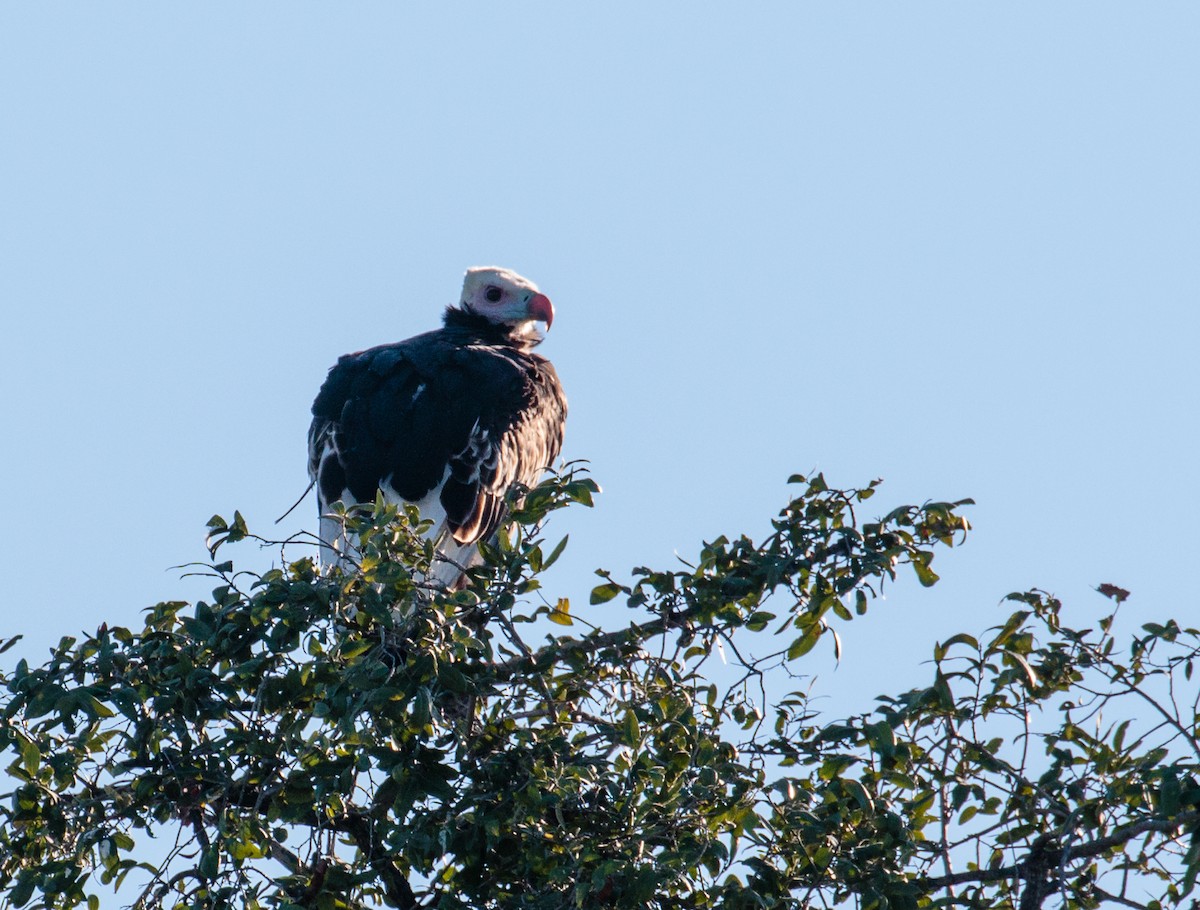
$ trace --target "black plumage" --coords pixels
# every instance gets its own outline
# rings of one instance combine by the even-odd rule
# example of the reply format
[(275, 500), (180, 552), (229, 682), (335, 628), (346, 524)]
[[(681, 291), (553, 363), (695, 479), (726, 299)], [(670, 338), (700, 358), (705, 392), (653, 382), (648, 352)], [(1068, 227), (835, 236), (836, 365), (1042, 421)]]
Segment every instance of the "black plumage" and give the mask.
[[(442, 329), (339, 358), (314, 400), (309, 438), (309, 472), (317, 487), (321, 515), (336, 501), (370, 503), (381, 489), (386, 498), (418, 503), (453, 564), (442, 580), (454, 580), (473, 555), (475, 544), (493, 534), (503, 518), (505, 495), (514, 482), (532, 486), (560, 453), (567, 403), (552, 364), (531, 350), (541, 339), (533, 330), (534, 320), (553, 320), (553, 307), (532, 283), (504, 269), (473, 269), (468, 272), (461, 303), (446, 310)], [(342, 552), (338, 523), (324, 519), (321, 536), (325, 544)], [(492, 299), (502, 291), (508, 300)]]

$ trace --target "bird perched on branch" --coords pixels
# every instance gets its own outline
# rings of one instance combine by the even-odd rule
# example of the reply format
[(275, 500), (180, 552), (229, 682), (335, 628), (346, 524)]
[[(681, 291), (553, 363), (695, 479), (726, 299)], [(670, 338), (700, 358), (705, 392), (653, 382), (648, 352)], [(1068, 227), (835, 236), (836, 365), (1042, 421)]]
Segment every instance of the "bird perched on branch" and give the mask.
[(332, 503), (372, 503), (378, 490), (388, 501), (415, 503), (430, 520), (439, 558), (430, 575), (438, 583), (452, 587), (477, 557), (477, 545), (495, 532), (504, 516), (506, 493), (515, 482), (531, 487), (559, 455), (568, 405), (552, 364), (531, 350), (543, 340), (535, 323), (553, 324), (554, 307), (533, 282), (505, 268), (480, 267), (467, 270), (459, 303), (446, 308), (443, 328), (339, 358), (314, 400), (308, 441), (309, 473), (317, 489), (321, 519), (322, 561), (330, 564), (351, 555), (341, 522), (328, 515)]

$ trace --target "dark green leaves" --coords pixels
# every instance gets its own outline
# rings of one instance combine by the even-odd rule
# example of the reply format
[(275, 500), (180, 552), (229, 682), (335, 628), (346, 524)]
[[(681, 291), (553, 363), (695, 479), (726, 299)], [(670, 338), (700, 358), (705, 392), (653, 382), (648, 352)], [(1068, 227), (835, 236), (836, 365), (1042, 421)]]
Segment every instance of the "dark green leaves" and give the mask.
[[(627, 594), (631, 593), (630, 589), (610, 580), (604, 584), (594, 587), (591, 592), (590, 599), (590, 604), (595, 605), (605, 603), (612, 600), (623, 592)], [(597, 574), (611, 579), (611, 576), (606, 572), (598, 570)]]
[(824, 630), (823, 624), (816, 619), (804, 625), (802, 634), (793, 640), (789, 646), (786, 653), (788, 660), (795, 660), (810, 652), (819, 640)]
[(209, 531), (206, 541), (210, 554), (215, 557), (216, 552), (223, 544), (236, 542), (245, 539), (249, 533), (245, 522), (240, 512), (235, 511), (233, 523), (229, 523), (219, 515), (215, 515), (206, 523)]
[[(92, 635), (63, 639), (41, 667), (21, 661), (3, 679), (0, 739), (9, 783), (0, 804), (0, 893), (13, 905), (97, 910), (105, 885), (129, 905), (174, 907), (440, 907), (789, 910), (818, 905), (880, 910), (996, 910), (1029, 901), (1031, 882), (1053, 878), (1052, 901), (1083, 910), (1135, 883), (1158, 909), (1184, 901), (1200, 867), (1200, 771), (1191, 682), (1199, 632), (1175, 621), (1142, 622), (1131, 641), (1116, 641), (1112, 615), (1092, 630), (1066, 627), (1057, 600), (1037, 590), (1010, 595), (1015, 611), (982, 636), (962, 631), (934, 644), (926, 683), (864, 704), (843, 717), (821, 716), (825, 681), (812, 682), (809, 652), (843, 623), (862, 621), (882, 589), (910, 566), (922, 585), (934, 584), (933, 554), (960, 541), (968, 526), (958, 501), (897, 507), (876, 521), (857, 515), (879, 484), (839, 491), (822, 476), (793, 476), (793, 495), (760, 541), (730, 534), (705, 542), (691, 562), (601, 576), (585, 609), (554, 593), (553, 567), (568, 541), (543, 538), (543, 520), (568, 504), (591, 505), (598, 488), (577, 465), (510, 499), (513, 519), (460, 591), (440, 591), (426, 582), (432, 549), (417, 511), (379, 503), (341, 515), (361, 543), (361, 565), (320, 575), (307, 558), (250, 576), (227, 560), (206, 568), (220, 582), (206, 602), (156, 604), (140, 631), (102, 626)], [(210, 521), (210, 550), (254, 537), (237, 513)], [(852, 669), (883, 681), (916, 667), (920, 656), (896, 655), (896, 667)], [(1099, 593), (1120, 601), (1129, 593), (1106, 584)]]

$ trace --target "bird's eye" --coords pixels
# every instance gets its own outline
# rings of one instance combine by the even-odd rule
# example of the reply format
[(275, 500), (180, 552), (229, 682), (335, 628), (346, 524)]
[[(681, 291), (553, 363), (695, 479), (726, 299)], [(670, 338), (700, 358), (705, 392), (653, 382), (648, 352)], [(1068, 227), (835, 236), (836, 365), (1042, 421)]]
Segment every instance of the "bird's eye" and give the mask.
[(485, 293), (485, 298), (490, 302), (496, 302), (500, 300), (503, 295), (503, 293), (501, 289), (495, 286), (487, 286)]

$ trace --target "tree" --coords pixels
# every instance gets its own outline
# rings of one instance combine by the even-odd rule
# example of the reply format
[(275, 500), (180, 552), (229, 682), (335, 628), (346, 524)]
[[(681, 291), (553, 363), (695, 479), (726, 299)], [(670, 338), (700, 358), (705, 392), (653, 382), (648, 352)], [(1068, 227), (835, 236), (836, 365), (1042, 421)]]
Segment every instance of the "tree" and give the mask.
[[(1113, 611), (1090, 630), (1062, 625), (1058, 600), (1038, 591), (1010, 595), (1016, 612), (982, 636), (963, 633), (935, 645), (929, 686), (883, 696), (871, 712), (838, 720), (820, 717), (795, 681), (806, 654), (841, 623), (866, 613), (880, 588), (904, 570), (933, 585), (932, 554), (966, 535), (961, 502), (898, 508), (874, 522), (856, 514), (877, 487), (831, 490), (820, 476), (791, 478), (796, 490), (763, 542), (721, 538), (704, 545), (693, 567), (602, 575), (591, 601), (607, 603), (604, 629), (588, 626), (566, 601), (543, 598), (538, 580), (567, 544), (548, 545), (543, 519), (568, 503), (590, 504), (596, 485), (570, 469), (529, 492), (505, 532), (460, 592), (431, 591), (422, 581), (433, 554), (417, 514), (384, 505), (345, 518), (362, 539), (361, 566), (323, 576), (306, 557), (259, 576), (238, 573), (217, 551), (251, 536), (240, 516), (210, 522), (216, 588), (210, 602), (158, 604), (140, 631), (104, 626), (82, 640), (64, 638), (42, 667), (20, 662), (5, 676), (0, 745), (12, 757), (0, 812), (0, 888), (12, 906), (97, 907), (99, 891), (124, 884), (121, 901), (143, 907), (618, 908), (794, 908), (848, 903), (862, 908), (1095, 906), (1107, 902), (1152, 909), (1186, 900), (1200, 869), (1200, 751), (1193, 672), (1199, 633), (1170, 622), (1147, 625), (1129, 642), (1117, 642)], [(1127, 592), (1107, 584), (1100, 589), (1117, 607)]]

